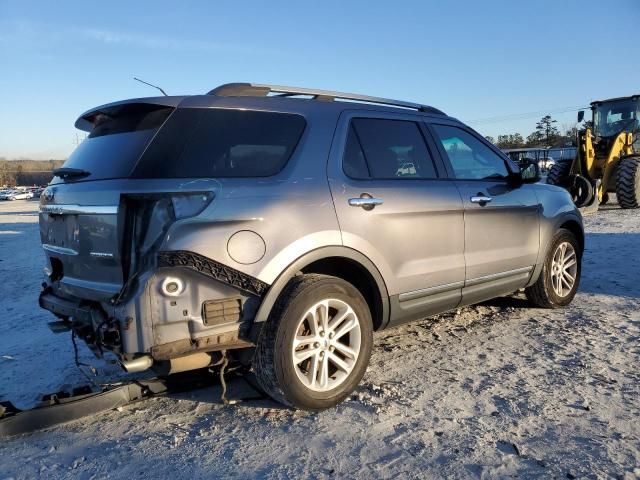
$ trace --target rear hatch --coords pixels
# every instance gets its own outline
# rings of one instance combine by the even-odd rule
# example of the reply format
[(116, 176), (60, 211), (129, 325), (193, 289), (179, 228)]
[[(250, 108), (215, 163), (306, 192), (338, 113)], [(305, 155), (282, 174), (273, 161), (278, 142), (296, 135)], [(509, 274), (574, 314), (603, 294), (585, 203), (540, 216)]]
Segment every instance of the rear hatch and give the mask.
[(110, 298), (121, 289), (126, 271), (122, 267), (123, 263), (124, 211), (120, 196), (123, 191), (137, 189), (126, 186), (126, 182), (140, 157), (180, 101), (181, 97), (135, 100), (107, 105), (82, 114), (75, 126), (90, 133), (59, 170), (54, 171), (55, 177), (40, 199), (40, 232), (42, 244), (49, 262), (48, 268), (51, 280), (58, 281), (64, 292), (84, 298), (99, 300)]
[(176, 108), (184, 97), (161, 97), (155, 99), (133, 100), (100, 107), (81, 116), (75, 126), (88, 131), (89, 135), (55, 174), (54, 180), (40, 197), (40, 226), (41, 240), (48, 259), (50, 279), (65, 293), (87, 299), (106, 301), (123, 290), (123, 286), (152, 261), (147, 254), (156, 252), (173, 222), (200, 214), (211, 202), (225, 181), (232, 184), (248, 177), (273, 176), (283, 168), (296, 146), (305, 126), (303, 117), (291, 114), (215, 108)]

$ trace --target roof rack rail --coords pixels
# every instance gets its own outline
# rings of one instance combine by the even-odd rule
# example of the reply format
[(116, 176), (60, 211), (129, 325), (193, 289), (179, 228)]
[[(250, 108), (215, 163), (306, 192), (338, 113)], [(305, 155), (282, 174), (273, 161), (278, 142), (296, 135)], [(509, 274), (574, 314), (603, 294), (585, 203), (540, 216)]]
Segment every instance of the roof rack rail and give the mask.
[(290, 96), (301, 95), (310, 96), (317, 100), (332, 101), (337, 99), (384, 105), (416, 110), (422, 112), (432, 113), (444, 115), (442, 111), (430, 106), (409, 102), (378, 97), (340, 92), (305, 88), (263, 84), (239, 83), (230, 83), (219, 86), (208, 92), (207, 95), (226, 96), (267, 96), (272, 93), (280, 94), (283, 96)]

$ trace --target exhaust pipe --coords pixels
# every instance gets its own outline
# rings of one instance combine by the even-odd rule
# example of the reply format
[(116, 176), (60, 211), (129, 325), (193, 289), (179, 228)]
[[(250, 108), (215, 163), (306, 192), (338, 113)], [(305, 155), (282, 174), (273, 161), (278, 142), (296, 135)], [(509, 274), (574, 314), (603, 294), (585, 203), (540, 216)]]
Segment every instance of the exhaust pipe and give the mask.
[(181, 357), (176, 358), (169, 360), (169, 366), (167, 374), (171, 374), (204, 368), (209, 366), (213, 363), (213, 359), (212, 355), (208, 353), (200, 352)]
[(144, 371), (150, 368), (153, 364), (153, 360), (151, 356), (146, 355), (134, 359), (129, 361), (122, 362), (122, 366), (126, 372), (131, 373), (135, 373)]

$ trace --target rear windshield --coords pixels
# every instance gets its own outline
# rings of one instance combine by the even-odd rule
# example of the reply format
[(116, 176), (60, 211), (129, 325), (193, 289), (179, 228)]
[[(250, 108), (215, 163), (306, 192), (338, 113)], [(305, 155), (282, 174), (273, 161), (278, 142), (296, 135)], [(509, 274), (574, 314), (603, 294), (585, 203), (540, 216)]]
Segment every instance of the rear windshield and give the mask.
[(89, 172), (88, 176), (78, 179), (96, 179), (119, 178), (127, 177), (131, 172), (137, 161), (159, 128), (174, 108), (147, 104), (129, 104), (124, 107), (96, 113), (91, 119), (94, 126), (89, 135), (76, 149), (62, 167), (83, 170)]
[(283, 168), (295, 149), (305, 127), (305, 120), (300, 115), (246, 110), (181, 108), (175, 111), (146, 151), (132, 174), (136, 178), (261, 177), (274, 175)]

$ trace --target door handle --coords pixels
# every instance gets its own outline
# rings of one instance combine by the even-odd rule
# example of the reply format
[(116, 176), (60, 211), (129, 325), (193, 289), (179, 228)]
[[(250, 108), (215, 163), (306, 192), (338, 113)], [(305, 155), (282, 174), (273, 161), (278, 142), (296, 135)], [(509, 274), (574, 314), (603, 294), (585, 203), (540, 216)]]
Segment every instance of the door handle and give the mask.
[(490, 197), (482, 195), (476, 195), (478, 196), (473, 196), (469, 199), (472, 203), (476, 203), (482, 205), (489, 203), (492, 201), (492, 197)]
[(380, 205), (384, 203), (383, 199), (373, 197), (367, 194), (363, 194), (357, 198), (352, 198), (348, 199), (348, 203), (350, 206), (363, 208), (365, 210), (372, 210), (375, 206)]

